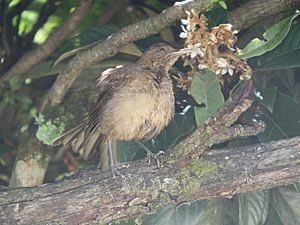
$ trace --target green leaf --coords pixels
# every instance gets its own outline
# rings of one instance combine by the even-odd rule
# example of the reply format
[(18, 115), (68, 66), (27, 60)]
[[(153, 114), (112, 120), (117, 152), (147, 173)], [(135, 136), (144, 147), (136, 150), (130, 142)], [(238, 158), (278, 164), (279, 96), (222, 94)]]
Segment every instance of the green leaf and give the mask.
[(195, 225), (199, 224), (199, 219), (203, 210), (207, 205), (207, 201), (203, 200), (205, 201), (198, 201), (189, 205), (185, 204), (180, 206), (170, 205), (165, 207), (160, 210), (157, 214), (149, 216), (145, 218), (142, 224), (145, 225)]
[(289, 188), (281, 187), (282, 188), (278, 188), (271, 190), (271, 200), (272, 206), (275, 210), (279, 216), (281, 220), (284, 225), (293, 225), (300, 224), (300, 193), (290, 190)]
[(223, 9), (227, 9), (227, 6), (224, 0), (212, 0), (212, 2), (217, 4), (221, 6)]
[(267, 88), (263, 89), (262, 94), (263, 97), (262, 102), (263, 104), (266, 108), (267, 109), (272, 113), (273, 113), (273, 110), (275, 103), (277, 91), (277, 87), (269, 87), (271, 88)]
[(281, 221), (278, 215), (273, 207), (270, 207), (270, 208), (267, 219), (265, 225), (284, 225)]
[(21, 103), (21, 107), (20, 110), (24, 112), (29, 111), (32, 106), (33, 102), (31, 98), (28, 96), (22, 93), (18, 92), (14, 93), (13, 94), (13, 98), (17, 101)]
[(300, 190), (300, 182), (297, 182), (292, 184), (295, 189), (299, 194)]
[(261, 192), (250, 193), (238, 194), (237, 196), (239, 203), (239, 225), (262, 225), (265, 223), (268, 213), (269, 209), (270, 197), (269, 191), (259, 191)]
[[(103, 25), (92, 28), (88, 31), (87, 31), (76, 36), (69, 41), (61, 48), (63, 52), (53, 63), (53, 67), (65, 59), (74, 56), (80, 52), (89, 48), (99, 43), (100, 43), (107, 38), (111, 34), (119, 29), (119, 27), (110, 25)], [(130, 43), (119, 49), (120, 52), (137, 56), (141, 56), (142, 53), (137, 47), (134, 43)]]
[(266, 31), (263, 35), (263, 36), (265, 40), (261, 40), (257, 38), (253, 39), (244, 49), (239, 52), (238, 53), (238, 57), (244, 59), (251, 58), (257, 56), (263, 55), (267, 52), (272, 50), (280, 44), (287, 35), (290, 29), (292, 22), (296, 17), (300, 15), (300, 12), (296, 12), (295, 14), (289, 17), (274, 25)]
[(219, 25), (220, 24), (228, 23), (228, 18), (227, 11), (224, 9), (219, 7), (215, 7), (210, 10), (204, 13), (205, 16), (208, 20), (208, 27), (211, 28)]
[(286, 69), (300, 67), (300, 59), (299, 61), (300, 55), (300, 22), (292, 26), (288, 34), (279, 46), (276, 47), (273, 51), (269, 52), (262, 56), (251, 59), (250, 61), (252, 65), (255, 70), (263, 70), (282, 69)]
[(261, 142), (268, 142), (272, 140), (276, 140), (281, 139), (288, 138), (300, 135), (300, 123), (299, 119), (300, 111), (300, 104), (298, 103), (292, 98), (277, 91), (276, 100), (274, 104), (273, 113), (266, 112), (263, 119), (267, 125), (267, 126), (264, 132), (259, 134), (258, 137)]
[(227, 10), (227, 6), (225, 2), (223, 1), (219, 1), (218, 3), (223, 9)]
[(195, 115), (197, 126), (199, 126), (204, 122), (217, 111), (217, 109), (221, 107), (224, 103), (224, 98), (222, 94), (220, 86), (216, 74), (210, 71), (206, 70), (205, 74), (196, 73), (194, 77), (194, 79), (192, 83), (191, 92), (192, 95), (198, 103), (203, 103), (207, 106), (203, 108), (195, 108)]
[(238, 207), (237, 202), (231, 199), (232, 200), (217, 198), (219, 199), (210, 200), (205, 208), (205, 209), (202, 210), (201, 215), (199, 215), (199, 220), (197, 224), (206, 225), (237, 225), (238, 223)]
[(57, 58), (54, 62), (54, 66), (56, 65), (63, 60), (69, 57), (73, 56), (77, 53), (90, 47), (104, 40), (105, 39), (114, 32), (118, 30), (119, 28), (118, 26), (108, 25), (100, 25), (86, 31), (75, 36), (71, 39), (66, 42), (61, 48), (60, 46), (60, 50), (57, 54)]
[(237, 224), (237, 205), (234, 201), (226, 199), (215, 199), (210, 201), (204, 200), (195, 202), (190, 204), (186, 204), (178, 206), (170, 205), (160, 210), (157, 214), (149, 216), (145, 218), (142, 224), (145, 225), (199, 225), (233, 225)]
[(20, 76), (14, 76), (9, 80), (9, 84), (11, 91), (15, 91), (19, 89), (22, 85), (22, 80)]
[(33, 103), (32, 99), (28, 96), (21, 93), (16, 93), (15, 95), (14, 93), (14, 98), (24, 104), (29, 105)]
[(275, 104), (277, 92), (277, 87), (269, 87), (267, 88), (263, 85), (265, 85), (264, 78), (261, 76), (257, 76), (253, 78), (256, 89), (254, 92), (254, 93), (259, 101), (269, 110), (269, 112), (273, 113), (273, 109)]

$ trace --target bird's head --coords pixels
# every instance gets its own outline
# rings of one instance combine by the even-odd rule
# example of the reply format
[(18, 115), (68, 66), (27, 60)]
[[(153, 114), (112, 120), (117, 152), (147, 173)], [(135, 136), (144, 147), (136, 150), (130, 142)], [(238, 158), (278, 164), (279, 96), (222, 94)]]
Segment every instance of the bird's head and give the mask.
[(138, 62), (139, 63), (146, 67), (155, 68), (162, 68), (166, 70), (169, 70), (174, 63), (176, 62), (179, 57), (190, 52), (190, 50), (188, 49), (176, 49), (167, 44), (163, 43), (159, 43), (154, 45), (147, 49), (141, 57)]

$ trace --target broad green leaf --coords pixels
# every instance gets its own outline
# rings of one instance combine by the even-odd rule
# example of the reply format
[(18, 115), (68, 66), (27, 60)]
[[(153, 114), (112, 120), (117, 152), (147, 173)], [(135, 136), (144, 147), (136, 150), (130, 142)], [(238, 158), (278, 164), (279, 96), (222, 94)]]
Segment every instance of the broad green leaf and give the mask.
[(63, 54), (63, 53), (71, 50), (75, 48), (79, 48), (105, 39), (114, 32), (115, 32), (120, 29), (119, 28), (118, 26), (112, 25), (101, 25), (92, 28), (75, 36), (69, 40), (65, 42), (65, 44), (64, 45), (60, 47), (59, 52), (57, 52), (58, 56)]
[(277, 87), (264, 87), (263, 84), (262, 80), (260, 78), (262, 77), (256, 77), (255, 76), (254, 81), (256, 88), (254, 91), (254, 93), (258, 100), (272, 113), (275, 104), (277, 91)]
[(119, 51), (123, 53), (136, 56), (140, 57), (142, 54), (142, 53), (134, 43), (130, 43), (122, 47)]
[(96, 42), (94, 43), (93, 43), (77, 48), (71, 50), (66, 52), (61, 55), (54, 61), (53, 66), (54, 67), (61, 62), (66, 59), (72, 57), (81, 52), (95, 45), (96, 44), (98, 43)]
[(292, 184), (297, 192), (300, 193), (300, 182), (297, 182)]
[(264, 106), (272, 113), (273, 113), (273, 110), (275, 103), (277, 91), (277, 87), (269, 87), (271, 88), (266, 88), (262, 90), (262, 97), (263, 99), (261, 100)]
[(205, 200), (203, 201), (198, 201), (191, 204), (190, 205), (186, 204), (180, 206), (170, 205), (165, 207), (160, 210), (157, 214), (149, 216), (145, 218), (142, 224), (145, 225), (198, 225), (203, 212), (207, 205), (207, 201)]
[[(89, 48), (102, 41), (99, 41), (79, 48), (73, 49), (70, 51), (66, 52), (60, 56), (59, 57), (54, 63), (53, 66), (54, 67), (61, 62), (66, 59), (74, 56), (80, 52)], [(136, 45), (132, 43), (130, 43), (122, 47), (119, 51), (120, 52), (127, 54), (133, 55), (136, 56), (141, 56), (142, 54), (142, 52), (138, 49)]]
[(227, 6), (225, 2), (224, 1), (220, 1), (219, 4), (223, 9), (227, 10)]
[(198, 224), (205, 225), (237, 225), (238, 223), (238, 207), (237, 202), (232, 199), (231, 200), (218, 198), (219, 199), (210, 200), (207, 205), (202, 211), (200, 216)]
[(33, 103), (32, 99), (28, 96), (21, 93), (16, 93), (15, 95), (14, 93), (14, 98), (22, 103), (26, 105), (29, 105)]
[(277, 92), (275, 104), (274, 103), (273, 113), (266, 112), (263, 119), (267, 125), (267, 126), (264, 132), (259, 134), (258, 137), (261, 142), (267, 142), (273, 140), (288, 138), (300, 135), (300, 122), (299, 118), (300, 112), (300, 104), (298, 103), (292, 98), (279, 92)]
[(190, 205), (186, 204), (179, 206), (170, 205), (160, 210), (157, 214), (149, 216), (145, 218), (142, 224), (145, 225), (213, 225), (237, 225), (237, 213), (238, 209), (235, 201), (226, 199), (215, 199), (209, 201), (205, 200), (192, 203)]
[(289, 188), (282, 187), (271, 190), (271, 199), (272, 207), (274, 208), (281, 220), (284, 225), (293, 225), (300, 224), (300, 193), (295, 191), (290, 190)]
[(238, 193), (237, 198), (239, 202), (239, 225), (262, 225), (265, 223), (268, 213), (269, 209), (270, 197), (269, 191), (261, 191), (259, 192), (249, 193), (239, 194)]
[(22, 80), (20, 76), (14, 76), (9, 80), (9, 84), (11, 91), (15, 91), (19, 89), (20, 88), (22, 84)]
[(267, 30), (263, 35), (263, 36), (265, 40), (261, 40), (257, 38), (253, 39), (245, 48), (238, 53), (238, 57), (244, 59), (251, 58), (253, 57), (262, 55), (269, 51), (273, 50), (276, 47), (281, 43), (288, 33), (290, 29), (292, 22), (296, 17), (300, 15), (300, 12), (296, 12), (295, 14), (287, 18), (276, 24)]
[(227, 10), (227, 6), (225, 2), (226, 1), (220, 0), (214, 0), (212, 1), (220, 5), (223, 9)]
[(300, 55), (300, 24), (299, 22), (292, 26), (288, 34), (279, 46), (278, 46), (273, 50), (260, 57), (253, 58), (250, 61), (252, 65), (255, 70), (263, 70), (282, 69), (286, 69), (300, 67), (300, 59), (299, 61)]
[(224, 103), (224, 98), (222, 94), (218, 79), (216, 74), (210, 71), (206, 70), (205, 74), (196, 73), (194, 77), (194, 79), (192, 83), (191, 92), (192, 95), (198, 103), (203, 103), (207, 106), (203, 108), (195, 108), (195, 115), (197, 126), (199, 126), (204, 122), (217, 111), (217, 109), (221, 107)]
[(208, 27), (212, 28), (213, 27), (218, 26), (220, 24), (228, 23), (228, 18), (227, 11), (223, 8), (219, 7), (215, 7), (210, 10), (204, 13), (204, 14), (208, 20)]
[[(53, 64), (53, 67), (65, 59), (73, 56), (84, 50), (85, 50), (101, 42), (111, 35), (111, 34), (119, 29), (117, 26), (113, 26), (103, 25), (102, 26), (98, 26), (91, 29), (74, 37), (61, 48), (63, 52), (55, 61)], [(129, 54), (137, 56), (141, 56), (142, 53), (137, 47), (134, 43), (130, 43), (120, 49), (119, 51), (123, 53)]]
[(269, 210), (267, 219), (265, 225), (284, 225), (281, 220), (280, 218), (273, 207), (270, 207), (270, 210)]

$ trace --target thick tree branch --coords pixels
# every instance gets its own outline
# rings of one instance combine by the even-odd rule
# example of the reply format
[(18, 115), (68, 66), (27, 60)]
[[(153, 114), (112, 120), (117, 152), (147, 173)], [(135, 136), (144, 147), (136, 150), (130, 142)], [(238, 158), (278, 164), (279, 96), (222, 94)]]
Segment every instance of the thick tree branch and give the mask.
[(212, 150), (201, 158), (188, 160), (179, 158), (175, 160), (163, 160), (163, 168), (156, 169), (148, 166), (146, 161), (138, 161), (130, 164), (129, 168), (120, 170), (126, 179), (118, 177), (113, 179), (110, 172), (102, 173), (98, 170), (86, 170), (60, 183), (43, 185), (39, 187), (16, 189), (0, 192), (0, 224), (30, 224), (65, 223), (69, 224), (90, 223), (103, 223), (114, 222), (141, 215), (155, 213), (156, 209), (164, 205), (210, 198), (221, 196), (230, 197), (237, 193), (262, 190), (290, 183), (300, 178), (300, 137), (273, 142), (266, 144), (258, 144), (245, 147)]
[[(222, 142), (230, 140), (230, 137), (237, 137), (242, 134), (238, 131), (239, 133), (231, 134), (234, 128), (230, 128), (240, 116), (244, 112), (251, 106), (254, 100), (253, 91), (253, 86), (252, 81), (244, 81), (246, 82), (241, 82), (239, 86), (229, 99), (225, 103), (218, 111), (215, 115), (207, 120), (205, 124), (198, 129), (193, 132), (193, 134), (188, 137), (182, 142), (177, 145), (174, 149), (178, 149), (178, 154), (184, 156), (182, 155), (192, 154), (196, 149), (196, 155), (203, 152), (213, 145)], [(265, 128), (262, 125), (258, 130), (262, 131)], [(201, 148), (201, 150), (194, 148)], [(260, 133), (257, 130), (256, 133)], [(249, 137), (252, 134), (248, 134)], [(247, 130), (249, 131), (249, 129), (244, 129)]]
[(252, 0), (254, 1), (249, 1), (244, 4), (240, 7), (233, 11), (229, 13), (228, 18), (229, 21), (234, 25), (235, 29), (241, 30), (249, 27), (261, 20), (262, 20), (270, 16), (289, 9), (293, 6), (294, 6), (298, 3), (299, 5), (300, 1), (298, 0), (268, 0), (264, 1), (256, 0)]
[(18, 74), (22, 74), (27, 71), (35, 65), (39, 63), (49, 56), (57, 47), (71, 35), (78, 26), (78, 25), (89, 11), (92, 5), (93, 0), (81, 0), (78, 7), (75, 11), (63, 25), (59, 28), (51, 35), (49, 37), (44, 44), (37, 48), (26, 54), (11, 68), (3, 75), (2, 82), (6, 82), (14, 75)]

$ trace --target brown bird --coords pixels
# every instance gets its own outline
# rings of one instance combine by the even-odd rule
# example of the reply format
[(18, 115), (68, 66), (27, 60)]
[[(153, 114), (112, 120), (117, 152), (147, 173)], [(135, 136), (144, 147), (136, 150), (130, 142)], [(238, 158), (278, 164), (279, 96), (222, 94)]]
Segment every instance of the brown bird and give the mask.
[(145, 51), (145, 52), (137, 62), (124, 66), (117, 66), (116, 68), (105, 70), (97, 81), (97, 85), (100, 90), (100, 96), (94, 108), (87, 117), (82, 120), (79, 125), (63, 134), (52, 142), (52, 145), (68, 144), (72, 141), (73, 151), (81, 153), (84, 159), (88, 158), (91, 154), (96, 146), (102, 140), (108, 140), (110, 153), (111, 157), (111, 142), (114, 140), (126, 141), (133, 140), (137, 141), (144, 140), (148, 140), (159, 134), (169, 123), (174, 115), (174, 98), (171, 78), (169, 76), (168, 71), (181, 55), (191, 52), (187, 49), (177, 50), (166, 44), (156, 44)]

